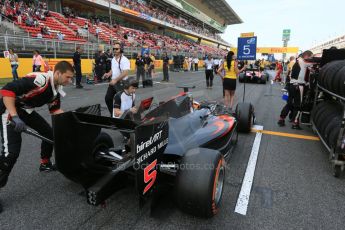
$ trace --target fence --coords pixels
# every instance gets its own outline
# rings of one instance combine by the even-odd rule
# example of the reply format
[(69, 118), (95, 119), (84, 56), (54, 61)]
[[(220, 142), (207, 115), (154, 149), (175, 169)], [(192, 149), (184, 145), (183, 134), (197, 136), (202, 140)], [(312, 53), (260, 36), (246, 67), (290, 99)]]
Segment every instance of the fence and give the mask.
[[(105, 50), (112, 47), (108, 45), (100, 42), (90, 43), (92, 42), (71, 42), (62, 40), (33, 38), (24, 36), (0, 35), (0, 50), (8, 50), (9, 48), (13, 48), (18, 51), (32, 51), (38, 49), (43, 55), (45, 52), (52, 53), (52, 58), (57, 58), (57, 54), (61, 54), (67, 53), (71, 54), (75, 51), (78, 46), (83, 50), (83, 52), (88, 59), (93, 57), (94, 53), (97, 52), (100, 45), (104, 46)], [(150, 52), (154, 53), (159, 59), (163, 52), (167, 51), (169, 55), (195, 56), (196, 55), (200, 58), (204, 57), (206, 53), (194, 51), (193, 53), (189, 52), (171, 52), (168, 50), (159, 49), (161, 50), (154, 49), (150, 49)], [(141, 53), (141, 47), (126, 47), (124, 50), (124, 54), (129, 58), (134, 58), (135, 54)]]

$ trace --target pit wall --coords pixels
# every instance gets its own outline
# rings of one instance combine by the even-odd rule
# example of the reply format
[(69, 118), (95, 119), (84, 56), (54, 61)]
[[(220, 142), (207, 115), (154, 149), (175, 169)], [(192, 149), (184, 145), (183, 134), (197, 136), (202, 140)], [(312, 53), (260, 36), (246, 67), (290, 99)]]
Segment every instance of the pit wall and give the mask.
[[(19, 77), (22, 77), (26, 75), (31, 72), (32, 72), (32, 59), (30, 58), (19, 58), (19, 66), (17, 70)], [(12, 71), (9, 59), (5, 58), (0, 58), (0, 78), (12, 78)], [(92, 71), (94, 60), (92, 59), (82, 59), (82, 71), (83, 75), (87, 75), (92, 73)], [(44, 59), (48, 64), (50, 69), (53, 70), (56, 63), (63, 60), (67, 61), (73, 64), (73, 60), (71, 59)], [(155, 68), (158, 69), (162, 69), (163, 67), (163, 61), (161, 60), (156, 60), (155, 63)], [(130, 60), (131, 66), (131, 70), (135, 70), (135, 61), (136, 60), (132, 59)], [(200, 60), (199, 64), (199, 68), (203, 66), (203, 62), (204, 61)], [(172, 60), (170, 60), (170, 64), (173, 64)], [(41, 67), (41, 70), (43, 70), (43, 67)]]

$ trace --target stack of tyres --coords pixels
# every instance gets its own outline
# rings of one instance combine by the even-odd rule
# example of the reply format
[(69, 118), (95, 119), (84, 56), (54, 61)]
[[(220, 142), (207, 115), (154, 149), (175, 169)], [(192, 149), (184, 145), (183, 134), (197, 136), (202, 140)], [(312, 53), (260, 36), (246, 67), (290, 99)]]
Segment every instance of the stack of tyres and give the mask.
[(318, 84), (322, 87), (329, 91), (342, 97), (345, 97), (345, 60), (336, 60), (338, 61), (333, 61), (328, 63), (321, 68), (320, 70), (320, 74), (318, 80)]
[(336, 101), (325, 101), (320, 103), (315, 106), (312, 112), (312, 118), (313, 122), (322, 138), (327, 144), (331, 148), (336, 146), (337, 139), (340, 131), (343, 111), (342, 105)]

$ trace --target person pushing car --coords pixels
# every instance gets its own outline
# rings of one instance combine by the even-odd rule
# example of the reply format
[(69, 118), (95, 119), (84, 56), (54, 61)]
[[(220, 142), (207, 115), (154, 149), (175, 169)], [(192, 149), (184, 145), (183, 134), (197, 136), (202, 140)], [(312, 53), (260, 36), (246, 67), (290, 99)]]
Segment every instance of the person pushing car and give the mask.
[[(74, 68), (68, 61), (60, 61), (55, 65), (54, 72), (50, 71), (46, 73), (34, 72), (27, 75), (19, 80), (6, 84), (0, 91), (1, 137), (2, 149), (0, 157), (0, 188), (5, 186), (8, 180), (9, 175), (19, 156), (22, 143), (21, 132), (25, 131), (27, 126), (34, 129), (41, 135), (49, 139), (53, 139), (53, 131), (51, 127), (43, 117), (33, 110), (47, 104), (49, 111), (52, 115), (63, 113), (63, 111), (60, 107), (60, 97), (66, 96), (62, 87), (72, 82), (74, 75)], [(41, 147), (41, 159), (39, 171), (52, 171), (56, 170), (55, 166), (50, 160), (53, 150), (53, 145), (46, 142), (42, 142)]]

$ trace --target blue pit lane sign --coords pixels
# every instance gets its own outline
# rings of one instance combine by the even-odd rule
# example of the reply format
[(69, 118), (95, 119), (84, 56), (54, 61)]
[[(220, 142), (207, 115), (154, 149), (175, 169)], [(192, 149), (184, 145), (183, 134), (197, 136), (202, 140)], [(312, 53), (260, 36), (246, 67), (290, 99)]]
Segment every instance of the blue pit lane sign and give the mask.
[(257, 37), (256, 36), (252, 37), (239, 37), (238, 40), (238, 45), (237, 56), (238, 60), (256, 60), (257, 39)]

